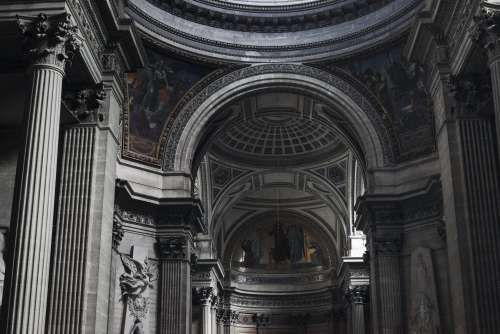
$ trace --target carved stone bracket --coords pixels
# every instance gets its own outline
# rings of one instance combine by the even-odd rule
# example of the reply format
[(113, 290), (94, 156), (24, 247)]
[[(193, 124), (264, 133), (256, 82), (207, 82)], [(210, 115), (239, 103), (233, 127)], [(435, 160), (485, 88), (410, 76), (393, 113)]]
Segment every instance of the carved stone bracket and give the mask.
[(180, 236), (178, 237), (171, 237), (163, 238), (159, 239), (158, 244), (159, 251), (161, 259), (170, 260), (186, 260), (186, 253), (187, 241), (185, 237)]
[(71, 15), (66, 13), (59, 15), (48, 17), (45, 13), (41, 13), (36, 17), (17, 17), (19, 31), (23, 36), (28, 55), (31, 60), (34, 64), (43, 64), (56, 66), (63, 70), (65, 66), (70, 64), (72, 59), (79, 49), (81, 43), (77, 38), (77, 32), (78, 28), (72, 24)]

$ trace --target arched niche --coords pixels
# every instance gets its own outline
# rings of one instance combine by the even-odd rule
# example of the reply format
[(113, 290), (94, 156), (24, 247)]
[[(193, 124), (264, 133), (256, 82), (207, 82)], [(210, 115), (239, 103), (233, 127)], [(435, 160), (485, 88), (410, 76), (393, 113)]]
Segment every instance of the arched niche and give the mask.
[(231, 236), (222, 256), (224, 264), (230, 274), (230, 285), (240, 290), (268, 292), (297, 290), (303, 291), (321, 288), (332, 284), (339, 261), (338, 253), (335, 246), (336, 241), (320, 222), (312, 218), (290, 211), (284, 211), (280, 213), (269, 212), (258, 215), (242, 222)]

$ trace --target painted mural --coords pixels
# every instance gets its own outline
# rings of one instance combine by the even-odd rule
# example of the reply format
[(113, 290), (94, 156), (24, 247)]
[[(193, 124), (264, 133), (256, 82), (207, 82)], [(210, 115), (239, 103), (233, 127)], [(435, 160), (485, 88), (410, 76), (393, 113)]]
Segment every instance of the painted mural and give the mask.
[[(389, 113), (390, 121), (396, 133), (399, 146), (399, 161), (407, 161), (429, 153), (435, 151), (434, 126), (431, 98), (425, 86), (426, 76), (424, 67), (416, 63), (409, 63), (402, 59), (400, 48), (395, 47), (356, 62), (351, 62), (345, 65), (346, 69), (367, 86)], [(419, 145), (413, 144), (419, 141)]]
[(159, 139), (166, 124), (177, 104), (188, 90), (211, 71), (211, 69), (161, 54), (147, 48), (147, 65), (140, 71), (128, 74), (128, 133), (126, 146), (129, 151), (148, 156), (154, 157), (158, 156)]
[(324, 255), (327, 254), (321, 245), (320, 240), (315, 232), (308, 226), (302, 223), (281, 221), (269, 222), (270, 221), (253, 226), (250, 230), (242, 232), (242, 237), (238, 239), (233, 252), (232, 261), (232, 267), (236, 269), (249, 270), (280, 271), (288, 271), (298, 269), (304, 269), (322, 267), (326, 266), (328, 262)]

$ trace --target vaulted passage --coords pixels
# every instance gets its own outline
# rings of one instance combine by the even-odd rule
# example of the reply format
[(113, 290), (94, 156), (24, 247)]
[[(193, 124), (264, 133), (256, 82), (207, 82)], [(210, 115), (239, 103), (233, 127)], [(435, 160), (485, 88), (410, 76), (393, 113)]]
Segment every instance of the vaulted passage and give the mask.
[(20, 0), (0, 2), (0, 307), (0, 334), (499, 334), (500, 325), (500, 38), (500, 3), (493, 0)]

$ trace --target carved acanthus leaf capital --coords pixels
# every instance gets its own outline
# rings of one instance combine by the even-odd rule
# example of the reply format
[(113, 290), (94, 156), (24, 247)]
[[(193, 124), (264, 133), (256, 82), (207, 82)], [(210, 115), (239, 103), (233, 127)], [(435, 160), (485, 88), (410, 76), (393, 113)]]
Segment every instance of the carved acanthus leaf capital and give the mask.
[(396, 256), (400, 254), (401, 248), (401, 240), (397, 239), (383, 239), (385, 240), (380, 240), (374, 241), (374, 248), (377, 254), (382, 255), (392, 256)]
[(474, 17), (474, 21), (475, 25), (473, 26), (472, 35), (473, 40), (480, 46), (484, 48), (490, 52), (495, 52), (499, 44), (500, 38), (500, 11), (486, 6), (483, 3), (483, 7), (480, 14)]
[(186, 253), (187, 241), (185, 237), (180, 236), (178, 237), (171, 237), (163, 238), (159, 239), (158, 244), (160, 256), (162, 259), (171, 260), (186, 260)]
[(24, 39), (27, 52), (31, 60), (35, 64), (45, 64), (57, 66), (62, 69), (71, 62), (71, 60), (77, 52), (81, 44), (77, 37), (77, 32), (78, 28), (72, 23), (70, 14), (66, 13), (49, 17), (45, 13), (41, 13), (36, 17), (17, 17), (18, 28)]
[(197, 287), (192, 289), (193, 299), (195, 303), (199, 303), (203, 305), (210, 305), (212, 304), (214, 299), (215, 299), (214, 289), (211, 287)]
[(99, 111), (102, 111), (102, 107), (105, 102), (106, 94), (103, 83), (101, 83), (91, 88), (86, 88), (68, 92), (67, 91), (63, 99), (68, 108), (79, 121), (88, 122), (102, 122), (104, 119), (104, 115)]
[(346, 292), (346, 297), (348, 301), (354, 304), (366, 304), (368, 300), (368, 286), (354, 286), (356, 287), (349, 288)]
[(455, 106), (454, 111), (457, 116), (478, 116), (490, 112), (488, 105), (491, 101), (491, 79), (489, 73), (472, 73), (467, 75), (457, 76), (452, 76), (449, 78), (448, 85), (449, 93), (453, 98), (455, 102)]

